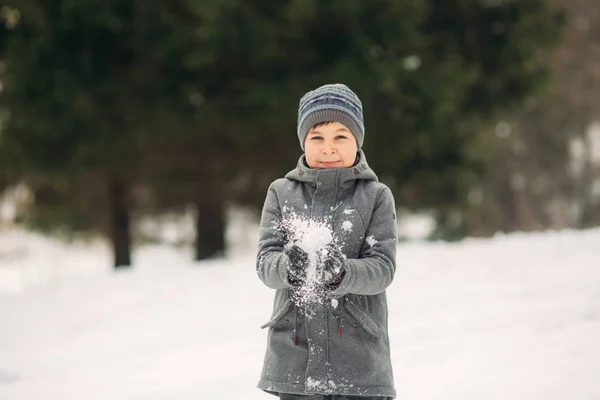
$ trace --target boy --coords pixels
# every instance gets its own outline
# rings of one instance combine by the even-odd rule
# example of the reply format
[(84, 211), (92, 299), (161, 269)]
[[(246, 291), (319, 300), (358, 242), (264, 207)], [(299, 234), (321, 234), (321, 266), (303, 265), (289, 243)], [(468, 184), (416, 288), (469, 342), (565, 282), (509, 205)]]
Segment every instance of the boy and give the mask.
[[(259, 388), (283, 399), (391, 399), (396, 396), (389, 350), (387, 301), (385, 291), (394, 278), (397, 239), (394, 198), (389, 188), (380, 182), (368, 165), (363, 151), (364, 127), (361, 102), (349, 88), (341, 84), (329, 84), (309, 92), (300, 99), (297, 132), (304, 153), (293, 171), (270, 184), (262, 213), (256, 271), (263, 283), (276, 291), (272, 318), (262, 328), (269, 328), (267, 350)], [(301, 226), (325, 227), (331, 231), (331, 237), (308, 231), (300, 234), (293, 230)], [(307, 287), (311, 289), (312, 298), (306, 302)], [(303, 225), (292, 221), (309, 221)]]

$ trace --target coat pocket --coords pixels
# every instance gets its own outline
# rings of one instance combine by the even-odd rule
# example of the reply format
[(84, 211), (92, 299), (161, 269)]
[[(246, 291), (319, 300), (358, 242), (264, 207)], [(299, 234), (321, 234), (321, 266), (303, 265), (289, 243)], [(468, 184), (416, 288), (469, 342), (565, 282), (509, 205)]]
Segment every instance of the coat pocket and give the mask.
[(346, 300), (344, 304), (349, 313), (359, 322), (366, 331), (378, 339), (382, 337), (381, 329), (375, 320), (365, 311), (360, 307), (353, 302)]
[(268, 328), (266, 327), (271, 327), (289, 310), (292, 305), (292, 301), (291, 299), (287, 299), (283, 305), (275, 312), (273, 314), (270, 320), (261, 326), (261, 329)]

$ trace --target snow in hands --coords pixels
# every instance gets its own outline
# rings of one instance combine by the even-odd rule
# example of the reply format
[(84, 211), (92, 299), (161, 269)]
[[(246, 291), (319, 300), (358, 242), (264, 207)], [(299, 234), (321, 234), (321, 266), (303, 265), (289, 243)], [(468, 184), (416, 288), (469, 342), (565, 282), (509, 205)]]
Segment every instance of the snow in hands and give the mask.
[(334, 234), (328, 222), (306, 218), (295, 215), (282, 221), (282, 228), (287, 232), (288, 240), (287, 246), (291, 246), (296, 245), (306, 252), (308, 256), (308, 264), (306, 267), (306, 278), (297, 289), (294, 294), (293, 299), (298, 306), (307, 306), (313, 303), (321, 303), (325, 297), (325, 292), (323, 283), (324, 271), (323, 265), (325, 260), (329, 257), (329, 252), (335, 244)]

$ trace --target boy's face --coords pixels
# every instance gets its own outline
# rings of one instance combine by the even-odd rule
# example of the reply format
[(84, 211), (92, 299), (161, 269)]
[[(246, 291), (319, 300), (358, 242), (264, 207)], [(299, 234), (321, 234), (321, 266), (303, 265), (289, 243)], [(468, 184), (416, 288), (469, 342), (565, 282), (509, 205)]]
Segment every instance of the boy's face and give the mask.
[(332, 122), (323, 125), (311, 128), (306, 137), (304, 145), (307, 165), (311, 168), (346, 168), (351, 167), (354, 163), (358, 149), (356, 139), (349, 129), (343, 124), (336, 122)]

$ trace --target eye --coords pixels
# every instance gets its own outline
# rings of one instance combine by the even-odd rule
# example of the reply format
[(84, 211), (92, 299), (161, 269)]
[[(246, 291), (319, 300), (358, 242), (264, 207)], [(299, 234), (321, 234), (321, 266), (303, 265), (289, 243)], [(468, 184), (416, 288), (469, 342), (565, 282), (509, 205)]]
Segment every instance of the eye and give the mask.
[(338, 139), (347, 139), (347, 136), (345, 135), (339, 135), (335, 138)]
[(313, 136), (312, 135), (311, 140), (322, 140), (322, 137), (320, 136)]

